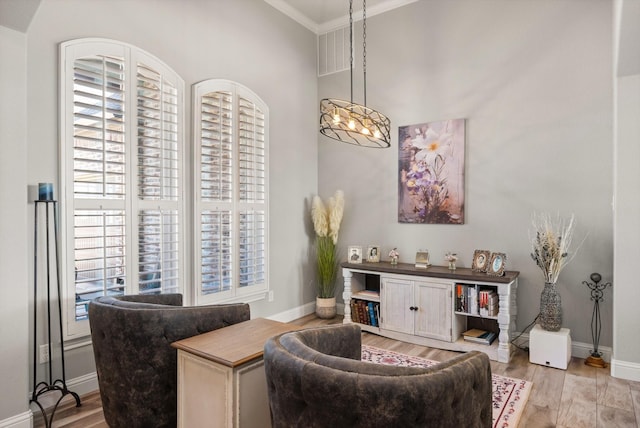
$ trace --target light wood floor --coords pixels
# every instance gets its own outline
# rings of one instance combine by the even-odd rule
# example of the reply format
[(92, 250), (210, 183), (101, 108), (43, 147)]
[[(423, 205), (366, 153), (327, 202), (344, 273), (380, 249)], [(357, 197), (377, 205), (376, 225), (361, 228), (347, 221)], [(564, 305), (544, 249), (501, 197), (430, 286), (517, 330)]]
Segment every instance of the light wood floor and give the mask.
[[(608, 369), (598, 369), (584, 365), (584, 359), (572, 358), (567, 371), (528, 363), (528, 354), (518, 349), (509, 364), (492, 362), (492, 372), (500, 375), (533, 381), (533, 388), (520, 422), (519, 427), (606, 428), (640, 427), (640, 382), (626, 381), (611, 377)], [(65, 400), (56, 413), (53, 426), (59, 428), (106, 428), (99, 393), (95, 392), (82, 397), (82, 406), (78, 408), (74, 407), (75, 403), (71, 398)], [(368, 345), (438, 361), (443, 361), (452, 357), (456, 353), (416, 345), (385, 338), (365, 332), (363, 336), (363, 343)], [(307, 327), (341, 322), (341, 317), (330, 321), (317, 319), (314, 314), (292, 322)], [(44, 423), (38, 411), (34, 411), (34, 428), (44, 427)]]

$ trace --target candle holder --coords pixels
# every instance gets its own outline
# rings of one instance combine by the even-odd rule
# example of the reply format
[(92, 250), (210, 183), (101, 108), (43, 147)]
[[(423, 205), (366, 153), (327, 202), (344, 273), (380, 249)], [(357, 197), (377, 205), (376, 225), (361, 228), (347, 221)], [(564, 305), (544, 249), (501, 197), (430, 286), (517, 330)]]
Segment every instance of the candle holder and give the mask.
[(594, 348), (592, 351), (590, 356), (585, 360), (585, 364), (593, 367), (602, 368), (606, 368), (607, 365), (602, 358), (602, 354), (598, 350), (601, 328), (601, 318), (599, 304), (603, 299), (603, 292), (608, 286), (612, 286), (611, 282), (605, 283), (600, 283), (602, 276), (598, 273), (592, 273), (589, 278), (594, 282), (592, 283), (583, 280), (583, 284), (587, 286), (590, 290), (591, 296), (591, 300), (594, 301), (594, 305), (592, 314), (591, 327), (592, 339)]

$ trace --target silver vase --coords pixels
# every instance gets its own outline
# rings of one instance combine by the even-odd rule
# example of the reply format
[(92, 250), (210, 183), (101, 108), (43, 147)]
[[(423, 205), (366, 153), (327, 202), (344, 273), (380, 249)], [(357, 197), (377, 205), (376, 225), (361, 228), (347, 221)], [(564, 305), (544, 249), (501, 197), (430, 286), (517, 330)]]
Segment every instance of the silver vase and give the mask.
[(555, 283), (545, 283), (540, 299), (540, 317), (539, 319), (540, 325), (544, 330), (551, 331), (559, 331), (562, 324), (562, 320), (561, 297), (557, 290)]

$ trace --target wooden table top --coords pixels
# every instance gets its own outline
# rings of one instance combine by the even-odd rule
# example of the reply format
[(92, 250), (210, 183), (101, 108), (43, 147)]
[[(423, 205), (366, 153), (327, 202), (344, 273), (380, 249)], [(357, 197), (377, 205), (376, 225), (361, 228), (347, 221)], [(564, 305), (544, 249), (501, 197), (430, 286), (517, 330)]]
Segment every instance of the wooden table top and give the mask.
[(257, 318), (191, 337), (172, 343), (172, 347), (185, 351), (211, 361), (230, 367), (235, 367), (256, 359), (262, 357), (265, 344), (268, 338), (286, 332), (297, 330), (302, 327), (263, 318)]
[(356, 263), (342, 262), (339, 266), (357, 271), (370, 271), (386, 273), (406, 274), (409, 275), (451, 279), (459, 281), (487, 282), (494, 283), (509, 283), (515, 280), (519, 275), (519, 271), (505, 271), (503, 276), (492, 276), (485, 273), (478, 273), (469, 268), (463, 268), (459, 267), (455, 270), (449, 270), (447, 266), (430, 266), (427, 268), (417, 268), (413, 263), (400, 263), (393, 265), (389, 262), (382, 262), (370, 263), (372, 262)]

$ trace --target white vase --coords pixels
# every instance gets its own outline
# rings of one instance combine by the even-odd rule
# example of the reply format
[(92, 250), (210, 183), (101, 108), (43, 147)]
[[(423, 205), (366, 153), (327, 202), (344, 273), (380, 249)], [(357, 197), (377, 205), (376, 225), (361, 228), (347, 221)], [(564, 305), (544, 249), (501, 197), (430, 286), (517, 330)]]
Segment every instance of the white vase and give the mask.
[(337, 312), (336, 307), (336, 301), (335, 297), (328, 298), (324, 298), (316, 297), (316, 314), (319, 318), (324, 319), (331, 319), (335, 317)]

